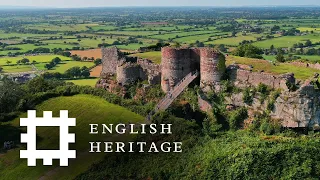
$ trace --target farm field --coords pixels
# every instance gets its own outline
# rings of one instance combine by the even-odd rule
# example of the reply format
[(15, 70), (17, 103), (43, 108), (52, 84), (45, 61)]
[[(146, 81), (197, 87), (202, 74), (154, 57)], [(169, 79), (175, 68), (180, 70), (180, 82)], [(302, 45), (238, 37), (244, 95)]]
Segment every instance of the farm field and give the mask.
[(85, 86), (89, 85), (87, 86), (95, 87), (96, 84), (98, 80), (98, 78), (91, 78), (89, 79), (85, 79), (69, 80), (65, 81), (67, 82), (71, 82), (75, 84), (76, 85)]
[(32, 71), (32, 67), (29, 65), (17, 65), (15, 66), (2, 66), (3, 70), (3, 73), (12, 73), (25, 72)]
[(209, 38), (211, 39), (215, 39), (217, 37), (227, 35), (226, 33), (214, 33), (212, 34), (196, 35), (189, 36), (180, 38), (176, 38), (175, 41), (186, 44), (191, 44), (196, 42), (197, 41), (201, 42), (205, 42), (209, 40)]
[(178, 39), (179, 37), (192, 36), (197, 35), (208, 34), (215, 33), (211, 31), (192, 31), (190, 32), (179, 32), (167, 33), (155, 35), (149, 36), (147, 37), (151, 38), (167, 40), (170, 38), (171, 39)]
[(91, 68), (90, 77), (100, 77), (100, 76), (102, 69), (102, 65), (99, 65), (97, 66), (92, 69)]
[(150, 52), (140, 53), (129, 55), (133, 57), (138, 57), (143, 59), (145, 59), (143, 58), (148, 59), (152, 61), (157, 64), (160, 64), (161, 62), (161, 52), (157, 51), (153, 51), (155, 52)]
[(276, 38), (275, 38), (268, 40), (261, 41), (253, 43), (254, 45), (259, 47), (262, 48), (270, 48), (271, 45), (273, 45), (278, 48), (282, 47), (286, 48), (291, 47), (294, 45), (292, 44), (301, 43), (305, 43), (305, 41), (309, 40), (313, 43), (316, 43), (320, 41), (320, 34), (309, 34), (311, 35), (299, 36), (287, 36)]
[[(73, 61), (67, 61), (63, 62), (59, 64), (53, 68), (47, 71), (52, 72), (56, 72), (63, 73), (67, 70), (73, 67), (77, 67), (76, 66), (80, 67), (80, 68), (85, 66), (89, 68), (93, 66), (94, 64), (93, 62), (89, 62)], [(36, 64), (36, 67), (41, 70), (45, 70), (44, 65), (46, 64)]]
[(245, 36), (239, 35), (241, 36), (226, 38), (218, 39), (213, 41), (212, 43), (215, 44), (223, 44), (233, 46), (238, 46), (240, 42), (245, 41), (243, 40), (250, 41), (256, 41), (257, 35), (249, 35)]
[[(302, 58), (298, 60), (304, 60), (312, 62), (320, 62), (320, 56), (314, 55), (309, 55), (311, 56), (305, 55), (295, 55), (293, 56), (297, 56)], [(274, 61), (276, 60), (276, 56), (269, 55), (269, 56), (264, 55), (264, 58), (268, 60)], [(285, 57), (287, 58), (288, 56), (286, 55)]]
[[(78, 96), (66, 97), (59, 97), (48, 100), (37, 106), (37, 112), (42, 112), (48, 110), (53, 111), (53, 116), (58, 118), (60, 109), (65, 109), (69, 111), (69, 117), (76, 118), (78, 126), (69, 128), (69, 132), (73, 132), (77, 135), (75, 144), (70, 144), (70, 149), (77, 149), (77, 160), (68, 160), (71, 162), (69, 167), (65, 168), (57, 168), (58, 164), (58, 161), (54, 161), (54, 166), (43, 166), (41, 160), (37, 161), (38, 167), (27, 167), (27, 159), (19, 159), (19, 149), (25, 149), (25, 146), (11, 151), (0, 157), (0, 176), (5, 179), (38, 179), (47, 175), (52, 179), (72, 179), (88, 169), (92, 163), (96, 162), (102, 159), (104, 155), (103, 153), (99, 153), (89, 156), (88, 141), (98, 141), (122, 139), (122, 141), (129, 137), (125, 135), (120, 137), (111, 137), (108, 135), (88, 135), (89, 130), (88, 125), (90, 123), (94, 123), (98, 124), (105, 123), (125, 123), (130, 121), (131, 123), (142, 122), (144, 118), (122, 107), (112, 104), (111, 104), (100, 98), (88, 95), (76, 95)], [(58, 128), (56, 132), (53, 127), (43, 127), (37, 129), (37, 135), (39, 139), (51, 139), (51, 141), (39, 141), (37, 144), (37, 148), (57, 147), (54, 143), (59, 141)], [(25, 131), (26, 128), (19, 128), (19, 120), (18, 118), (5, 125), (10, 126), (17, 131)], [(21, 115), (21, 117), (26, 117), (26, 113)], [(42, 114), (38, 113), (38, 116), (42, 116)], [(0, 132), (0, 134), (7, 133), (5, 132)], [(55, 173), (51, 173), (54, 169)], [(49, 144), (45, 142), (50, 142)]]
[(98, 26), (98, 24), (85, 24), (67, 25), (58, 25), (44, 24), (41, 24), (37, 25), (29, 25), (25, 26), (25, 28), (30, 29), (44, 30), (51, 31), (83, 31), (87, 30), (91, 27)]
[(18, 61), (24, 58), (30, 59), (28, 60), (31, 62), (36, 61), (38, 63), (42, 63), (49, 62), (56, 57), (60, 58), (63, 61), (70, 61), (71, 59), (72, 58), (58, 55), (39, 55), (37, 56), (29, 56), (11, 57), (6, 57), (0, 58), (0, 65), (7, 65), (7, 61), (11, 61), (11, 64), (16, 64), (17, 62)]
[(100, 59), (102, 58), (102, 54), (101, 49), (91, 49), (87, 50), (82, 50), (84, 51), (78, 50), (70, 51), (71, 55), (77, 55), (83, 58), (84, 57), (94, 57), (95, 59), (100, 58)]

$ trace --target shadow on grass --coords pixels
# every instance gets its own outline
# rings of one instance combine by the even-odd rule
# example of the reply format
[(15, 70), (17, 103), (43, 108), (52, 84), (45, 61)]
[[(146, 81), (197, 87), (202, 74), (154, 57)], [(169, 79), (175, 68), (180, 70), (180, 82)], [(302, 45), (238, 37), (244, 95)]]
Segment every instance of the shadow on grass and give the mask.
[(9, 125), (0, 125), (0, 153), (3, 152), (5, 152), (4, 147), (4, 142), (9, 141), (13, 141), (15, 145), (18, 144), (20, 144), (20, 135), (23, 131), (20, 128)]

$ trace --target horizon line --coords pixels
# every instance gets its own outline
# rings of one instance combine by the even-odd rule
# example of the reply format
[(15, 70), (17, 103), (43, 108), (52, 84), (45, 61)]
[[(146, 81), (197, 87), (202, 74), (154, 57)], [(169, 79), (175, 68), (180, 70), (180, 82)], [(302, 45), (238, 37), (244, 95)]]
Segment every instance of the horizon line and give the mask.
[(320, 7), (320, 5), (315, 5), (309, 4), (311, 5), (216, 5), (208, 6), (204, 5), (196, 6), (192, 5), (172, 6), (168, 5), (142, 6), (138, 5), (136, 6), (132, 5), (128, 6), (88, 6), (70, 7), (66, 7), (46, 6), (23, 6), (5, 5), (1, 7), (0, 8), (1, 9), (33, 9), (31, 8), (40, 9), (77, 9), (96, 8), (141, 8), (139, 7), (148, 8), (171, 8), (169, 7), (176, 8), (180, 8), (189, 7), (187, 8), (193, 7), (197, 8), (198, 7), (204, 8), (202, 7), (211, 8), (221, 8), (248, 7)]

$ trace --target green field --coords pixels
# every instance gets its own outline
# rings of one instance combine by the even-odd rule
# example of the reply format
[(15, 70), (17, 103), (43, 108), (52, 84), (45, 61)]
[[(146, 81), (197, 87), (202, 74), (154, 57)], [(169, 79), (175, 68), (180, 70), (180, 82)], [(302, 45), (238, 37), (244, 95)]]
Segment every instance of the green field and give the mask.
[(161, 52), (159, 51), (153, 51), (155, 52), (150, 52), (140, 53), (129, 55), (132, 57), (138, 57), (144, 59), (148, 59), (152, 61), (157, 64), (160, 64), (161, 62)]
[[(90, 165), (102, 159), (104, 155), (103, 153), (93, 154), (88, 154), (89, 148), (88, 142), (93, 141), (109, 141), (129, 138), (125, 135), (116, 137), (117, 136), (110, 137), (110, 135), (89, 135), (89, 123), (94, 123), (99, 124), (103, 123), (107, 124), (112, 123), (129, 123), (142, 122), (144, 118), (122, 107), (111, 104), (100, 98), (88, 95), (79, 95), (71, 97), (60, 97), (48, 100), (37, 106), (37, 115), (42, 116), (42, 111), (53, 111), (53, 116), (58, 117), (60, 110), (69, 110), (69, 117), (76, 118), (77, 120), (76, 127), (70, 127), (69, 132), (74, 132), (76, 135), (76, 144), (70, 144), (70, 149), (77, 149), (77, 159), (73, 160), (69, 160), (70, 164), (69, 167), (57, 168), (59, 161), (54, 160), (54, 166), (42, 166), (42, 160), (37, 160), (37, 167), (27, 167), (27, 159), (19, 159), (19, 150), (27, 148), (24, 146), (13, 150), (1, 155), (0, 162), (0, 175), (1, 179), (38, 179), (41, 177), (45, 177), (51, 179), (72, 179), (76, 176), (87, 170)], [(52, 148), (58, 146), (53, 142), (58, 142), (58, 135), (59, 131), (53, 127), (43, 127), (41, 128), (37, 128), (37, 137), (40, 139), (37, 144), (37, 148)], [(4, 125), (12, 126), (12, 129), (25, 131), (26, 128), (19, 128), (19, 119), (15, 119), (15, 120)], [(26, 113), (20, 116), (22, 117), (26, 117)], [(9, 139), (18, 141), (18, 139)], [(13, 136), (5, 136), (9, 138)], [(7, 132), (0, 132), (1, 134)]]
[[(239, 44), (240, 43), (245, 40), (250, 41), (254, 41), (258, 40), (256, 38), (260, 36), (258, 35), (247, 35), (245, 36), (239, 35), (236, 37), (224, 38), (215, 40), (211, 43), (216, 44), (223, 44), (233, 46), (238, 46)], [(210, 43), (209, 41), (208, 43)]]
[(31, 61), (29, 62), (36, 61), (38, 63), (42, 63), (49, 62), (56, 57), (58, 57), (63, 61), (68, 61), (72, 59), (69, 57), (62, 56), (58, 55), (39, 55), (37, 56), (27, 56), (11, 57), (6, 57), (0, 58), (0, 65), (7, 65), (7, 61), (11, 61), (11, 64), (16, 64), (17, 61), (22, 59), (25, 58), (29, 59)]
[(67, 82), (71, 82), (77, 85), (85, 86), (87, 85), (92, 87), (96, 87), (95, 86), (98, 80), (98, 78), (93, 78), (89, 79), (83, 79), (71, 80), (67, 80)]
[(308, 34), (310, 35), (300, 36), (285, 36), (281, 37), (257, 42), (253, 43), (254, 45), (259, 47), (262, 48), (270, 48), (271, 45), (273, 45), (277, 48), (282, 47), (286, 48), (291, 47), (295, 44), (298, 43), (304, 43), (309, 39), (312, 43), (316, 43), (320, 41), (320, 35), (318, 34)]
[(295, 77), (295, 78), (299, 79), (304, 80), (308, 79), (314, 76), (314, 73), (320, 73), (320, 70), (318, 70), (310, 68), (297, 66), (287, 63), (280, 63), (276, 65), (265, 60), (252, 59), (248, 58), (237, 57), (233, 56), (229, 56), (227, 59), (227, 65), (235, 63), (248, 65), (252, 65), (254, 71), (263, 71), (268, 73), (277, 74), (294, 73)]
[[(71, 68), (76, 66), (80, 67), (80, 68), (84, 66), (88, 67), (88, 68), (93, 66), (94, 65), (93, 62), (89, 62), (75, 61), (67, 61), (60, 63), (53, 68), (48, 71), (51, 72), (56, 72), (63, 73), (67, 70)], [(34, 65), (40, 70), (47, 70), (44, 68), (45, 64), (45, 63), (41, 63)]]
[(23, 72), (32, 71), (32, 69), (31, 65), (16, 65), (14, 66), (2, 66), (3, 70), (3, 73), (14, 73)]
[[(292, 56), (297, 56), (302, 58), (298, 60), (305, 60), (313, 62), (320, 62), (320, 56), (312, 55), (294, 55)], [(276, 60), (276, 56), (274, 55), (264, 55), (263, 57), (267, 60), (275, 61)], [(285, 54), (285, 58), (288, 58), (287, 54), (286, 56)]]
[(98, 26), (98, 24), (77, 24), (67, 25), (63, 24), (59, 25), (43, 24), (38, 24), (40, 25), (33, 25), (25, 26), (26, 28), (31, 29), (43, 30), (54, 31), (82, 31), (90, 29), (87, 27), (91, 27)]

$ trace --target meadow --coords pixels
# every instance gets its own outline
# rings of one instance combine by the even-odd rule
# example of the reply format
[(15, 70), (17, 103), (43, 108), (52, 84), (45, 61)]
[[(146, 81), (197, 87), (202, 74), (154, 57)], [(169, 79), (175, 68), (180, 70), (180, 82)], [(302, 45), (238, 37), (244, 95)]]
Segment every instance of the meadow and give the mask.
[[(50, 72), (56, 72), (63, 73), (67, 70), (73, 67), (77, 67), (76, 66), (80, 67), (80, 68), (85, 66), (89, 68), (95, 65), (94, 64), (93, 62), (71, 61), (65, 61), (58, 64), (54, 67), (51, 69), (47, 71)], [(46, 70), (45, 65), (45, 63), (34, 64), (40, 70)]]
[(310, 35), (294, 36), (286, 36), (270, 39), (257, 42), (256, 42), (252, 44), (261, 48), (270, 48), (271, 45), (273, 45), (277, 48), (283, 47), (284, 48), (292, 47), (295, 44), (300, 43), (304, 43), (308, 40), (309, 40), (313, 43), (317, 43), (320, 42), (320, 34), (308, 34)]
[(8, 61), (12, 62), (9, 64), (16, 64), (17, 62), (18, 61), (23, 59), (24, 58), (30, 59), (28, 60), (31, 62), (36, 61), (38, 63), (44, 63), (49, 62), (53, 59), (57, 57), (61, 59), (63, 61), (70, 61), (71, 59), (72, 58), (68, 57), (57, 55), (39, 55), (35, 56), (28, 56), (10, 57), (6, 57), (0, 58), (0, 65), (7, 65), (7, 61)]
[(92, 78), (88, 79), (83, 79), (69, 80), (65, 81), (67, 82), (71, 82), (75, 84), (76, 85), (83, 86), (87, 86), (87, 85), (92, 87), (96, 87), (95, 86), (98, 80), (98, 78)]
[(138, 57), (144, 59), (148, 59), (152, 61), (157, 64), (160, 64), (161, 62), (161, 52), (157, 51), (153, 51), (155, 52), (150, 52), (140, 53), (129, 55), (132, 57)]
[(314, 74), (319, 72), (319, 70), (314, 69), (305, 67), (297, 66), (287, 63), (277, 63), (275, 66), (274, 64), (269, 62), (269, 61), (264, 60), (247, 58), (232, 56), (228, 56), (227, 61), (227, 65), (233, 64), (236, 63), (240, 64), (251, 65), (253, 66), (253, 70), (258, 72), (263, 71), (267, 73), (275, 74), (278, 75), (288, 73), (294, 73), (296, 79), (305, 80), (310, 78), (314, 76)]
[[(59, 162), (60, 161), (54, 160), (54, 166), (42, 166), (42, 160), (37, 160), (37, 167), (30, 167), (26, 166), (28, 160), (19, 158), (19, 150), (27, 148), (23, 146), (1, 155), (0, 162), (0, 175), (2, 179), (38, 179), (42, 177), (52, 179), (72, 179), (86, 170), (94, 163), (98, 162), (104, 155), (103, 153), (93, 154), (88, 153), (89, 149), (88, 145), (90, 141), (122, 140), (128, 138), (128, 136), (114, 136), (98, 134), (99, 135), (88, 135), (89, 131), (89, 127), (88, 124), (93, 123), (99, 124), (104, 123), (133, 123), (142, 122), (144, 118), (122, 107), (112, 104), (111, 104), (100, 98), (88, 95), (78, 95), (70, 97), (59, 97), (48, 100), (36, 107), (37, 111), (37, 116), (42, 117), (41, 111), (53, 111), (53, 117), (59, 117), (59, 111), (66, 108), (69, 112), (69, 117), (76, 118), (78, 126), (69, 128), (69, 132), (76, 134), (76, 144), (70, 144), (70, 149), (77, 149), (77, 160), (69, 160), (70, 164), (70, 167), (58, 168)], [(52, 127), (43, 127), (41, 128), (37, 128), (37, 137), (38, 141), (37, 146), (38, 149), (44, 148), (52, 148), (58, 145), (54, 143), (59, 141), (59, 132)], [(19, 127), (19, 119), (18, 118), (4, 125), (11, 126), (18, 131), (24, 131), (27, 129)], [(21, 115), (21, 117), (27, 117), (26, 113)]]

